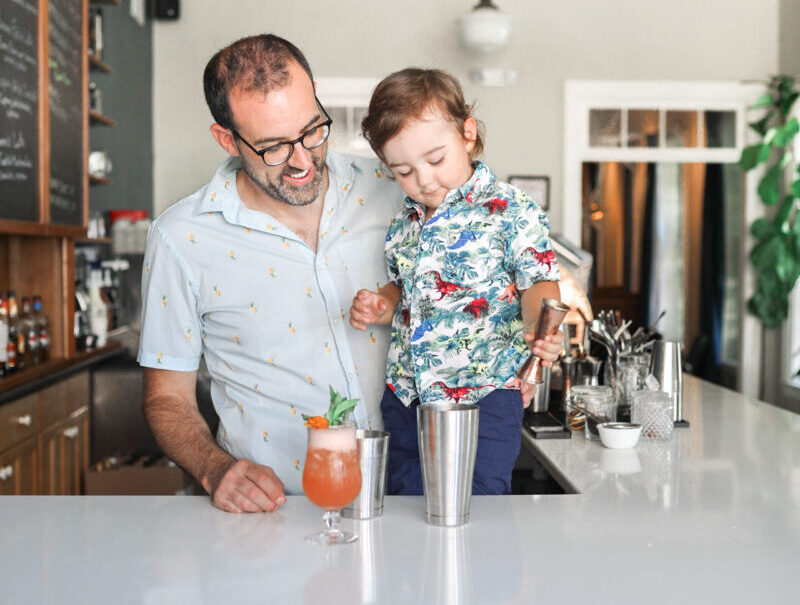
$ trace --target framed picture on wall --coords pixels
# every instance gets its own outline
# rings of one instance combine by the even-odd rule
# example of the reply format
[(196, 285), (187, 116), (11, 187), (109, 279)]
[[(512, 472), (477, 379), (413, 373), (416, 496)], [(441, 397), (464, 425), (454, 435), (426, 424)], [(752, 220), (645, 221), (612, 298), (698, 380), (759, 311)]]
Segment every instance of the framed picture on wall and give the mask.
[(508, 176), (508, 183), (524, 191), (546, 211), (549, 210), (549, 176)]

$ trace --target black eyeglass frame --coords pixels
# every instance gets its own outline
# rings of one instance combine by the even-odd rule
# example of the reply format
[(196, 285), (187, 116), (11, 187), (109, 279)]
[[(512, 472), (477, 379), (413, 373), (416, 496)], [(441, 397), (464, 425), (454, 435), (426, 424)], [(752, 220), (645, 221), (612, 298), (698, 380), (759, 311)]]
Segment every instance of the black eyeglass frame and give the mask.
[[(263, 163), (268, 166), (278, 166), (288, 161), (294, 153), (295, 145), (300, 142), (305, 149), (310, 150), (317, 148), (323, 144), (330, 137), (330, 127), (333, 121), (315, 94), (315, 100), (324, 115), (326, 120), (304, 132), (301, 136), (293, 140), (280, 142), (259, 151), (251, 144), (239, 134), (237, 130), (231, 129), (232, 134), (240, 140), (257, 155), (261, 158)], [(280, 162), (273, 164), (266, 161), (265, 154), (285, 145), (289, 145), (289, 152), (286, 158)], [(327, 128), (327, 132), (323, 138), (316, 144), (312, 146), (307, 146), (304, 141), (307, 136), (320, 128)]]

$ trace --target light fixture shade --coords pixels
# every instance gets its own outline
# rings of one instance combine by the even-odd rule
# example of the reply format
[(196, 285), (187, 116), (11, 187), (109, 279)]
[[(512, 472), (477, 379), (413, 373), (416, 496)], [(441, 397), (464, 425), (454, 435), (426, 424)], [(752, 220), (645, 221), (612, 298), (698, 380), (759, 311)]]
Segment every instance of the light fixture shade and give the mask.
[(482, 2), (468, 14), (458, 19), (462, 40), (466, 47), (474, 51), (482, 53), (490, 53), (504, 47), (508, 41), (512, 28), (512, 20), (510, 16), (500, 12), (491, 2)]

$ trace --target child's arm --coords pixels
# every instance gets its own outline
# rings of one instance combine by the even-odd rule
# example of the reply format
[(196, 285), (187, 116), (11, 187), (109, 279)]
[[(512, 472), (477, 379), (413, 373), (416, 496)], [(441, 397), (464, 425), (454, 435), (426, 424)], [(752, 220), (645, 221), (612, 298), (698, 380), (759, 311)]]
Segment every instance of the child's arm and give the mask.
[(544, 339), (535, 341), (535, 328), (543, 298), (552, 298), (560, 301), (560, 293), (558, 282), (550, 281), (539, 281), (521, 293), (521, 307), (524, 326), (531, 326), (530, 332), (524, 334), (524, 338), (534, 354), (541, 358), (543, 367), (549, 367), (557, 360), (561, 352), (564, 337), (560, 331), (555, 334)]
[(365, 289), (360, 290), (354, 298), (350, 311), (350, 323), (356, 330), (366, 330), (366, 324), (377, 324), (388, 325), (391, 321), (396, 307), (401, 297), (401, 290), (397, 284), (390, 282), (373, 292)]

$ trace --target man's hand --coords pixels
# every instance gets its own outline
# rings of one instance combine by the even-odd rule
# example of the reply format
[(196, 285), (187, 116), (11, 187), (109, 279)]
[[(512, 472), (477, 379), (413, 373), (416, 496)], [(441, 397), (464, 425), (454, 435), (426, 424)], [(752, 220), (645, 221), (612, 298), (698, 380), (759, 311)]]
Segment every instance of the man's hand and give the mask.
[(272, 512), (286, 502), (283, 484), (270, 467), (259, 465), (246, 459), (223, 462), (201, 479), (202, 486), (209, 492), (213, 504), (224, 511), (237, 513), (246, 512)]
[(356, 329), (364, 331), (367, 324), (389, 323), (396, 303), (389, 297), (381, 293), (363, 289), (355, 295), (350, 311), (350, 324)]

